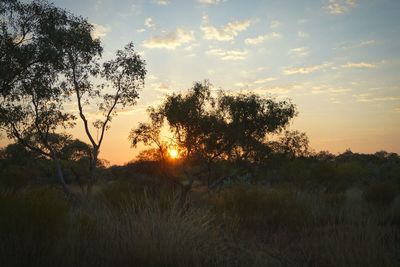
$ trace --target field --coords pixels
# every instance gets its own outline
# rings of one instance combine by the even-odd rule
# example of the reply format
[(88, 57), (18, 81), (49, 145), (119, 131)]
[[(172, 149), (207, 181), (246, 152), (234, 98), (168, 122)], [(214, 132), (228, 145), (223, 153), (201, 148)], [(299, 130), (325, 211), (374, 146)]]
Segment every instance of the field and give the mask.
[[(90, 196), (80, 193), (79, 187), (71, 180), (70, 185), (75, 194), (67, 198), (58, 186), (49, 184), (46, 179), (38, 179), (43, 175), (38, 168), (35, 179), (21, 179), (24, 175), (22, 165), (19, 174), (9, 168), (2, 168), (2, 192), (0, 200), (0, 260), (4, 266), (398, 266), (400, 258), (400, 229), (399, 156), (390, 154), (363, 155), (346, 153), (332, 158), (317, 156), (275, 162), (247, 173), (232, 175), (217, 186), (210, 188), (200, 180), (195, 183), (183, 200), (181, 188), (164, 180), (156, 162), (148, 161), (133, 162), (125, 166), (115, 166), (101, 169), (101, 178)], [(215, 173), (234, 172), (235, 168), (219, 162), (215, 168)], [(16, 185), (5, 183), (7, 175), (19, 175), (22, 182)], [(177, 172), (180, 164), (176, 163), (168, 170)], [(3, 159), (1, 163), (6, 164), (9, 159)]]

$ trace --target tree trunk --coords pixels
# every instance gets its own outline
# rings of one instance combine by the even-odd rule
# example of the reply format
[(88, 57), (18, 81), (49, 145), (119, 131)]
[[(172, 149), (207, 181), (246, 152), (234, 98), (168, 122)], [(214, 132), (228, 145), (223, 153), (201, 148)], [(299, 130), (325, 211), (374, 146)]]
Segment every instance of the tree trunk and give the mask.
[(60, 161), (57, 156), (53, 156), (53, 160), (54, 160), (56, 166), (56, 170), (57, 176), (62, 186), (63, 190), (66, 195), (71, 195), (71, 193), (66, 184), (62, 170)]
[(92, 157), (90, 165), (90, 173), (89, 182), (87, 188), (87, 194), (90, 195), (92, 194), (92, 190), (93, 186), (95, 183), (96, 179), (97, 165), (98, 154), (98, 150), (97, 148), (93, 148), (92, 153)]

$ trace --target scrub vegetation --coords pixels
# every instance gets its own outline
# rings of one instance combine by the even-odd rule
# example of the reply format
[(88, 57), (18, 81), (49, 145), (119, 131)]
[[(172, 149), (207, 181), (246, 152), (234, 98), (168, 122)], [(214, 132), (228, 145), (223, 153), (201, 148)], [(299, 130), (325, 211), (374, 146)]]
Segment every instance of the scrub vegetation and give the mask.
[[(287, 266), (398, 266), (400, 261), (400, 158), (398, 154), (381, 151), (371, 154), (354, 153), (350, 150), (334, 155), (326, 151), (316, 152), (310, 149), (307, 134), (289, 128), (298, 113), (296, 105), (289, 99), (276, 99), (251, 93), (231, 94), (223, 90), (215, 91), (209, 81), (196, 82), (187, 90), (168, 95), (156, 106), (148, 108), (148, 119), (132, 127), (129, 137), (133, 148), (146, 146), (136, 159), (122, 166), (111, 166), (99, 158), (100, 148), (112, 119), (121, 108), (134, 106), (145, 81), (145, 62), (129, 44), (108, 61), (103, 61), (100, 40), (91, 38), (93, 26), (83, 19), (44, 1), (22, 2), (14, 0), (2, 0), (0, 4), (0, 75), (0, 129), (14, 142), (0, 150), (0, 262), (2, 266)], [(89, 144), (77, 139), (68, 133), (78, 120), (83, 125)], [(89, 114), (97, 112), (100, 118), (93, 121)], [(168, 130), (172, 136), (165, 138), (162, 130)]]

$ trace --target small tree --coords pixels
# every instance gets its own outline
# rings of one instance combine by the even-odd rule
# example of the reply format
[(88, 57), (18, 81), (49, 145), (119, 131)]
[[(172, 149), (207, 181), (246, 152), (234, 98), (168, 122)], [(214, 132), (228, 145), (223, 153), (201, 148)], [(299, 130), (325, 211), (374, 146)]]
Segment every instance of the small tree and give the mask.
[(279, 139), (278, 146), (275, 152), (284, 156), (290, 159), (301, 157), (307, 157), (311, 152), (309, 146), (309, 141), (307, 136), (305, 133), (297, 131), (290, 131), (286, 130), (283, 135)]
[(172, 142), (178, 146), (183, 152), (181, 156), (185, 166), (190, 166), (191, 172), (186, 171), (188, 179), (184, 187), (186, 191), (190, 190), (194, 180), (207, 173), (208, 186), (212, 165), (216, 160), (235, 161), (259, 162), (268, 156), (269, 147), (266, 138), (268, 134), (272, 134), (282, 131), (296, 114), (295, 106), (289, 101), (278, 101), (268, 98), (262, 98), (254, 94), (229, 95), (221, 91), (218, 97), (212, 97), (209, 81), (197, 83), (185, 94), (180, 93), (168, 96), (158, 108), (149, 108), (150, 122), (140, 124), (138, 128), (132, 130), (130, 137), (134, 146), (141, 141), (146, 145), (157, 145), (162, 152), (162, 139), (160, 135), (161, 129), (166, 121), (173, 135)]
[[(96, 180), (96, 170), (98, 159), (98, 155), (106, 132), (112, 119), (117, 113), (117, 109), (135, 105), (139, 96), (138, 91), (144, 84), (144, 79), (146, 74), (145, 63), (134, 50), (133, 44), (129, 43), (123, 50), (118, 50), (115, 59), (105, 62), (100, 66), (94, 56), (89, 63), (82, 62), (79, 51), (72, 49), (68, 49), (68, 58), (65, 87), (69, 93), (74, 94), (76, 98), (80, 117), (83, 123), (86, 134), (92, 147), (92, 151), (90, 167), (90, 179), (88, 187), (88, 193)], [(93, 121), (92, 124), (97, 132), (97, 138), (94, 137), (93, 130), (91, 130), (89, 121), (85, 115), (84, 106), (90, 103), (91, 101), (96, 103), (100, 114), (101, 112), (104, 118)], [(99, 76), (103, 79), (103, 83), (95, 85), (90, 79)], [(91, 28), (86, 28), (86, 34), (90, 34)]]

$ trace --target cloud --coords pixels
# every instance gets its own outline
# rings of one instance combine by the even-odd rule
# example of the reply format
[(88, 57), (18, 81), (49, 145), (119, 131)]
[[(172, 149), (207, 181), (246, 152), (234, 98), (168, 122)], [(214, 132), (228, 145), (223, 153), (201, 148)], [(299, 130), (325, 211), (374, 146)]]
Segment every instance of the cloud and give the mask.
[(288, 94), (291, 90), (292, 89), (288, 86), (289, 87), (280, 86), (277, 86), (273, 87), (259, 88), (252, 90), (251, 91), (251, 92), (260, 93), (260, 94), (264, 93), (269, 94), (280, 95), (284, 94), (282, 95)]
[(218, 28), (211, 25), (208, 25), (207, 18), (208, 17), (203, 17), (203, 22), (205, 21), (206, 25), (200, 27), (200, 28), (203, 32), (204, 36), (204, 39), (209, 40), (226, 41), (230, 41), (234, 39), (239, 33), (246, 30), (251, 24), (250, 20), (235, 21), (227, 24)]
[(343, 68), (367, 68), (371, 69), (372, 68), (376, 68), (377, 66), (375, 64), (363, 62), (347, 62), (347, 63), (340, 66)]
[(307, 33), (302, 31), (298, 31), (297, 36), (300, 38), (308, 38), (310, 35)]
[(260, 79), (250, 82), (236, 82), (234, 85), (237, 87), (250, 87), (259, 86), (263, 84), (266, 84), (270, 82), (275, 81), (278, 79), (274, 77), (268, 77), (266, 78)]
[(198, 2), (203, 4), (214, 5), (218, 4), (222, 2), (222, 0), (198, 0)]
[(347, 50), (357, 48), (374, 45), (378, 44), (378, 42), (377, 40), (369, 39), (371, 40), (355, 41), (346, 41), (338, 43), (334, 49), (340, 49)]
[(160, 83), (156, 85), (155, 90), (155, 91), (165, 94), (169, 94), (173, 92), (173, 91), (170, 85), (169, 85), (165, 83)]
[(356, 1), (358, 0), (329, 0), (329, 1), (326, 7), (325, 7), (331, 15), (332, 14), (341, 14), (346, 13), (352, 8), (356, 6)]
[(304, 57), (309, 55), (310, 51), (308, 47), (299, 47), (297, 48), (292, 49), (289, 51), (289, 55), (297, 57)]
[(328, 94), (331, 96), (335, 96), (344, 94), (351, 91), (351, 89), (347, 88), (338, 87), (338, 88), (332, 85), (320, 84), (321, 85), (312, 86), (311, 89), (311, 94)]
[(207, 52), (208, 55), (211, 55), (219, 57), (222, 60), (242, 60), (246, 59), (247, 53), (247, 51), (235, 50), (224, 50), (217, 48), (216, 49), (212, 49), (208, 51)]
[(150, 17), (149, 17), (145, 19), (144, 24), (147, 28), (154, 28), (155, 26), (155, 25), (152, 18)]
[(250, 45), (257, 45), (262, 43), (268, 40), (276, 40), (281, 38), (283, 36), (279, 33), (273, 32), (272, 33), (264, 35), (260, 35), (253, 38), (249, 38), (245, 39), (245, 44)]
[(93, 23), (93, 29), (91, 33), (93, 39), (104, 38), (111, 29), (109, 26), (106, 26)]
[(383, 102), (392, 101), (396, 101), (400, 100), (400, 97), (387, 96), (381, 97), (374, 97), (367, 93), (363, 94), (357, 94), (353, 95), (356, 99), (357, 102), (362, 102), (366, 103), (375, 102)]
[(271, 20), (270, 27), (272, 29), (278, 28), (281, 24), (281, 22), (277, 20), (273, 20), (272, 22)]
[(169, 0), (153, 0), (153, 4), (154, 3), (158, 5), (168, 5), (170, 3)]
[(277, 78), (273, 77), (268, 77), (266, 78), (257, 80), (252, 83), (255, 84), (263, 84), (268, 82), (277, 80)]
[(366, 41), (362, 41), (360, 44), (360, 46), (366, 46), (376, 44), (376, 40), (364, 40)]
[(286, 75), (305, 74), (313, 73), (314, 72), (324, 69), (330, 65), (327, 63), (322, 63), (324, 64), (316, 65), (301, 67), (293, 67), (284, 69), (283, 72)]
[(246, 88), (245, 90), (241, 90), (242, 92), (257, 93), (255, 94), (266, 95), (273, 95), (279, 98), (282, 97), (287, 97), (289, 93), (290, 93), (294, 90), (296, 90), (302, 88), (302, 84), (286, 84), (288, 85), (273, 86), (269, 86), (250, 88)]
[(138, 29), (137, 28), (136, 32), (141, 33), (146, 31), (146, 29), (142, 28)]
[(158, 36), (153, 37), (143, 42), (143, 46), (147, 48), (156, 48), (175, 49), (180, 46), (195, 40), (193, 31), (187, 31), (183, 29), (178, 27), (174, 32), (170, 32), (164, 35)]

